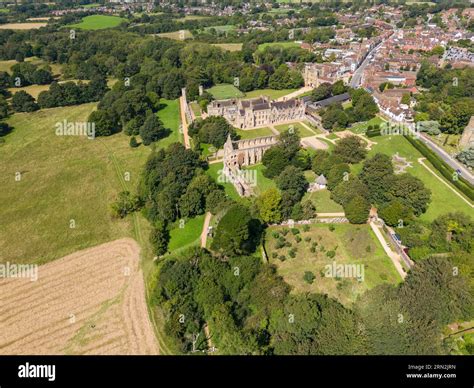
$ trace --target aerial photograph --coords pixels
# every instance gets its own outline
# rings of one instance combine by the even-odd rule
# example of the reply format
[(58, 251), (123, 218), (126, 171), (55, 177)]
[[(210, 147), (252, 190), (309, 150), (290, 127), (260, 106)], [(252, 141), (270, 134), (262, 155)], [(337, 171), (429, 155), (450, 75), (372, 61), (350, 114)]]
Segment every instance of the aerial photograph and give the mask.
[[(323, 363), (366, 368), (367, 360), (393, 370), (393, 379), (431, 387), (442, 383), (456, 387), (471, 361), (470, 388), (473, 384), (474, 326), (474, 1), (464, 0), (0, 0), (0, 383), (12, 373), (17, 382), (54, 382), (72, 366), (88, 362), (99, 368), (105, 360), (117, 370), (139, 358), (141, 368), (199, 363), (199, 370), (218, 363), (259, 362), (269, 372), (294, 362), (317, 374)], [(1, 372), (1, 366), (11, 362), (14, 370)]]

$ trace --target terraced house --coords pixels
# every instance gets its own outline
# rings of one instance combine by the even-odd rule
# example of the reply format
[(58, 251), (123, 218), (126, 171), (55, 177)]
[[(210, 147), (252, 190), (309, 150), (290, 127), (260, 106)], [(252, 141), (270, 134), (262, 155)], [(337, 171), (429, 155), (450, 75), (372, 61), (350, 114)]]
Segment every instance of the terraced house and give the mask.
[(207, 108), (209, 116), (222, 116), (232, 125), (237, 128), (243, 129), (247, 129), (269, 125), (279, 124), (303, 119), (305, 116), (305, 107), (303, 102), (297, 99), (291, 99), (284, 101), (274, 101), (264, 96), (252, 99), (233, 99), (212, 101)]

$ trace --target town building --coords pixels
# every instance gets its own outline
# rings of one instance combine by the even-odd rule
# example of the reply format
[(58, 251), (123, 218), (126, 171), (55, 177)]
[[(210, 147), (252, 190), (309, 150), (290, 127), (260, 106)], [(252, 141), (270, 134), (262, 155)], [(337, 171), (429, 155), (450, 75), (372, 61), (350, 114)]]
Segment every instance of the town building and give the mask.
[(208, 105), (207, 110), (209, 116), (222, 116), (233, 126), (240, 129), (247, 129), (289, 122), (304, 119), (305, 115), (305, 106), (303, 102), (298, 99), (291, 99), (284, 101), (274, 101), (262, 95), (261, 97), (252, 99), (239, 99), (217, 100), (213, 101)]

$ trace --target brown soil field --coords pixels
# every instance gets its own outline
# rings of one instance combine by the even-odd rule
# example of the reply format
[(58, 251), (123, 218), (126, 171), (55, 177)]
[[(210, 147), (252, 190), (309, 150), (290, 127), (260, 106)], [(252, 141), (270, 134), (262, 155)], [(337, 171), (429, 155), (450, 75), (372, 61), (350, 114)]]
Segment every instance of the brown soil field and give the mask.
[(6, 278), (0, 279), (0, 355), (45, 355), (58, 354), (103, 355), (158, 354), (158, 346), (148, 312), (146, 301), (143, 274), (140, 268), (139, 256), (140, 248), (134, 239), (124, 238), (79, 251), (39, 267), (37, 280)]
[(0, 25), (0, 29), (25, 30), (34, 29), (38, 29), (47, 25), (47, 23), (41, 22), (37, 22), (35, 23), (12, 23), (2, 24)]

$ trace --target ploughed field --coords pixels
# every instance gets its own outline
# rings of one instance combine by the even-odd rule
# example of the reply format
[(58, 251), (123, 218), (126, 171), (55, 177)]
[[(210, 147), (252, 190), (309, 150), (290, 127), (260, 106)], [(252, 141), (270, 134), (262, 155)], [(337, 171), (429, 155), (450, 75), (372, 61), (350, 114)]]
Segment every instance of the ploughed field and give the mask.
[(79, 251), (39, 267), (37, 281), (23, 278), (0, 278), (0, 355), (35, 354), (98, 354), (102, 355), (133, 354), (158, 354), (158, 348), (148, 313), (145, 297), (145, 289), (142, 271), (139, 264), (139, 246), (133, 239), (123, 238), (91, 248)]

